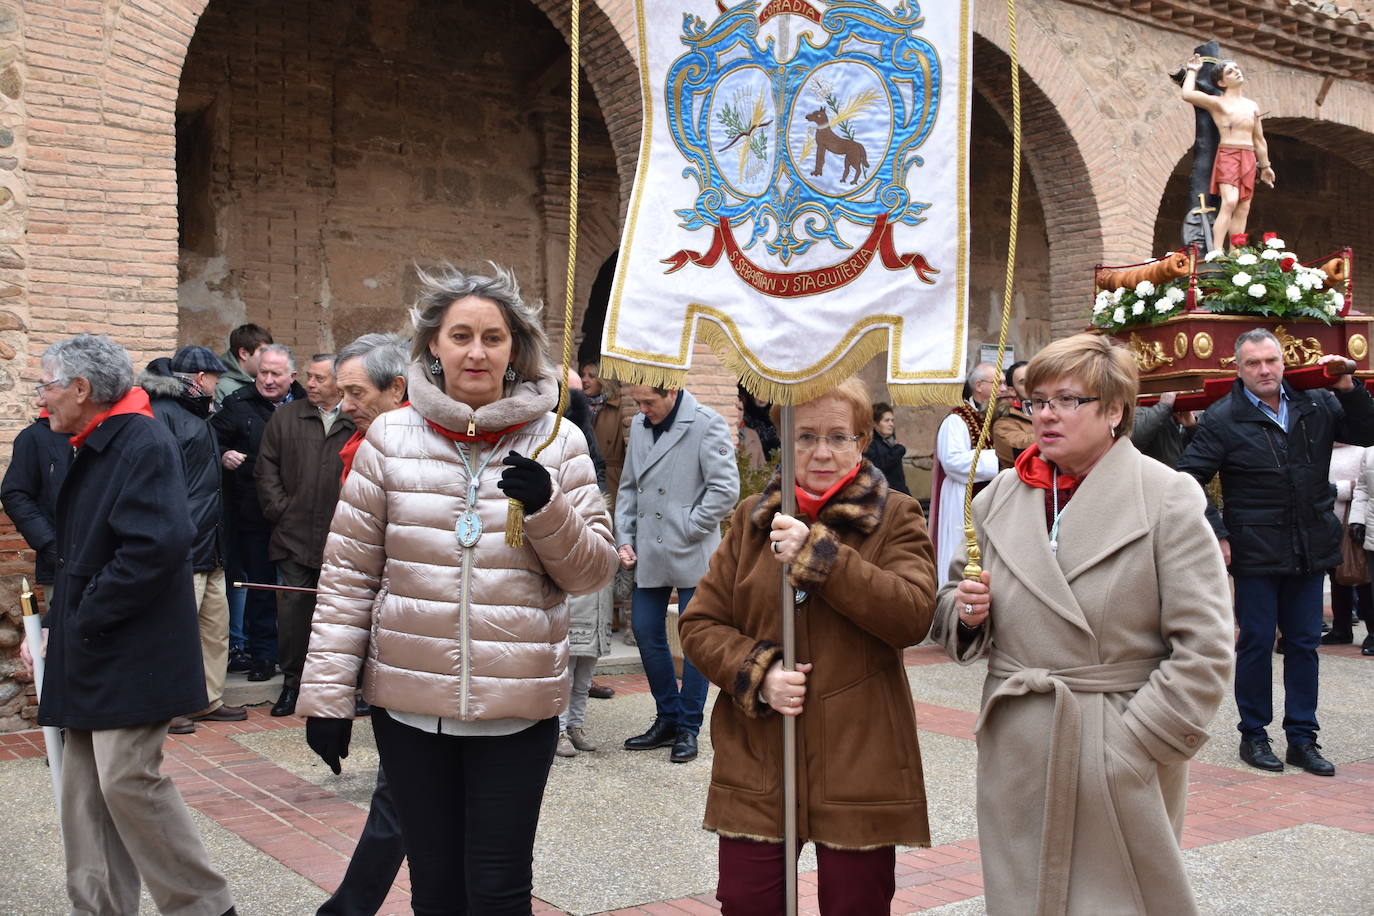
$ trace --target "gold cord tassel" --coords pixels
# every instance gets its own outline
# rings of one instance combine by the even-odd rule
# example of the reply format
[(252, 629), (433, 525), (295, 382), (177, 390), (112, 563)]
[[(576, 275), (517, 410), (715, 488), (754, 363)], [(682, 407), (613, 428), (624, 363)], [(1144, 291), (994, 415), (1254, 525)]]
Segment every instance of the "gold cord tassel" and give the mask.
[(508, 510), (505, 535), (505, 542), (509, 547), (518, 549), (523, 546), (523, 527), (525, 515), (523, 504), (517, 499), (508, 499)]

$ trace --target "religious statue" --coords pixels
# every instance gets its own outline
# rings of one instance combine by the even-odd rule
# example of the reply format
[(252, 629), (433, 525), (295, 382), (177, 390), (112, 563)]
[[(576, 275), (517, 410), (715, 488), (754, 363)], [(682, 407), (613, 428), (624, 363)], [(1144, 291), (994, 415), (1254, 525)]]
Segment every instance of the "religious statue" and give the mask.
[[(1185, 224), (1185, 243), (1199, 242), (1210, 251), (1225, 252), (1231, 235), (1244, 235), (1256, 177), (1272, 188), (1276, 176), (1270, 164), (1258, 104), (1243, 94), (1244, 73), (1234, 60), (1218, 59), (1219, 49), (1215, 42), (1209, 42), (1192, 55), (1185, 67), (1179, 98), (1198, 108), (1199, 131), (1190, 194), (1198, 203)], [(1214, 153), (1210, 157), (1210, 177), (1206, 192), (1199, 187), (1199, 173), (1208, 165), (1203, 141), (1205, 120), (1211, 121), (1215, 131)], [(1205, 194), (1220, 198), (1208, 234), (1206, 214), (1211, 211)]]

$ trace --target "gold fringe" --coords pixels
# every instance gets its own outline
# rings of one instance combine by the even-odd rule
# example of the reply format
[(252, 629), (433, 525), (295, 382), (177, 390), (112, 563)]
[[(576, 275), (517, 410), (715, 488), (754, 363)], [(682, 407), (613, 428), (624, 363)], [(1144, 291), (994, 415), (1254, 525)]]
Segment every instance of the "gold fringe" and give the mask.
[(505, 542), (510, 548), (520, 549), (523, 545), (524, 505), (517, 499), (508, 499), (508, 510), (505, 534)]
[[(751, 394), (762, 401), (781, 404), (802, 404), (831, 391), (841, 382), (856, 373), (876, 356), (887, 351), (889, 341), (885, 328), (873, 328), (859, 338), (842, 359), (819, 375), (798, 384), (783, 383), (759, 374), (752, 365), (732, 344), (729, 334), (715, 323), (703, 321), (698, 324), (697, 337), (710, 346), (724, 365)], [(642, 363), (602, 354), (601, 375), (629, 384), (679, 389), (684, 386), (689, 370)], [(962, 383), (888, 385), (891, 401), (902, 406), (953, 406), (961, 402)]]

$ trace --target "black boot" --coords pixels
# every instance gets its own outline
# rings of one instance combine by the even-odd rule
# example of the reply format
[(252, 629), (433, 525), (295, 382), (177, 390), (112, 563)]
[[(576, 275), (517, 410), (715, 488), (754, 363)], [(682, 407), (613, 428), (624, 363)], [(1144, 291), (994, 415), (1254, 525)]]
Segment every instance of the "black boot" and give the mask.
[[(1281, 772), (1284, 768), (1282, 762), (1273, 754), (1270, 742), (1267, 738), (1257, 738), (1255, 739), (1243, 739), (1240, 745), (1239, 756), (1246, 763), (1253, 767), (1268, 771)], [(1292, 755), (1291, 747), (1288, 755)]]
[(1289, 743), (1286, 755), (1286, 761), (1290, 764), (1298, 766), (1310, 774), (1321, 776), (1334, 776), (1335, 772), (1334, 765), (1324, 758), (1320, 753), (1320, 746), (1314, 742), (1305, 742), (1297, 744)]
[(283, 687), (278, 699), (270, 712), (271, 716), (276, 717), (290, 716), (294, 714), (298, 696), (298, 688)]
[(653, 723), (645, 733), (628, 739), (624, 742), (624, 747), (628, 750), (646, 750), (658, 748), (674, 744), (678, 731), (675, 723), (665, 717), (656, 717)]

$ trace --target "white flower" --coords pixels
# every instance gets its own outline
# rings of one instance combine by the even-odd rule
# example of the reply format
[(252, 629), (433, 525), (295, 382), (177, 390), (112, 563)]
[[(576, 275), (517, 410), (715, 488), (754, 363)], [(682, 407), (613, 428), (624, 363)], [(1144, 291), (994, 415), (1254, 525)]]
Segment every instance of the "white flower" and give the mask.
[(1261, 258), (1265, 260), (1276, 260), (1282, 258), (1283, 256), (1281, 252), (1272, 248), (1266, 248), (1260, 255)]
[(1155, 304), (1155, 308), (1158, 313), (1164, 313), (1169, 311), (1175, 307), (1177, 301), (1166, 296), (1160, 298)]
[(1344, 295), (1335, 290), (1330, 290), (1329, 294), (1331, 305), (1335, 308), (1332, 312), (1334, 315), (1334, 310), (1339, 310), (1344, 306), (1345, 302)]
[(1112, 304), (1119, 304), (1126, 291), (1124, 287), (1120, 287), (1112, 292)]
[(1126, 319), (1124, 307), (1122, 306), (1117, 306), (1113, 313), (1112, 318), (1113, 323), (1120, 325), (1124, 323)]
[(1144, 297), (1151, 295), (1155, 292), (1155, 286), (1150, 280), (1142, 280), (1135, 286), (1134, 291), (1137, 296)]
[(1279, 250), (1285, 247), (1285, 241), (1278, 238), (1271, 238), (1264, 243), (1268, 249)]
[(1240, 255), (1236, 258), (1236, 263), (1243, 266), (1250, 266), (1258, 263), (1258, 259), (1256, 255), (1252, 253), (1247, 252)]
[(1220, 259), (1225, 256), (1221, 250), (1217, 249), (1209, 252), (1204, 256), (1204, 261), (1209, 262)]
[(1104, 290), (1096, 295), (1093, 310), (1093, 315), (1098, 315), (1105, 311), (1111, 303), (1111, 294)]
[(1253, 278), (1247, 273), (1243, 271), (1238, 271), (1233, 277), (1233, 283), (1238, 287), (1243, 287), (1251, 283)]
[(1286, 296), (1289, 301), (1296, 302), (1301, 298), (1301, 291), (1297, 285), (1288, 285), (1285, 291)]
[(1176, 304), (1183, 301), (1186, 297), (1184, 290), (1178, 287), (1170, 287), (1165, 294), (1171, 302)]
[(1145, 309), (1145, 302), (1142, 300), (1137, 300), (1132, 306), (1132, 315), (1138, 316), (1144, 313)]
[(1247, 292), (1251, 297), (1257, 298), (1261, 298), (1265, 296), (1267, 292), (1266, 287), (1261, 283), (1254, 283), (1248, 287)]

